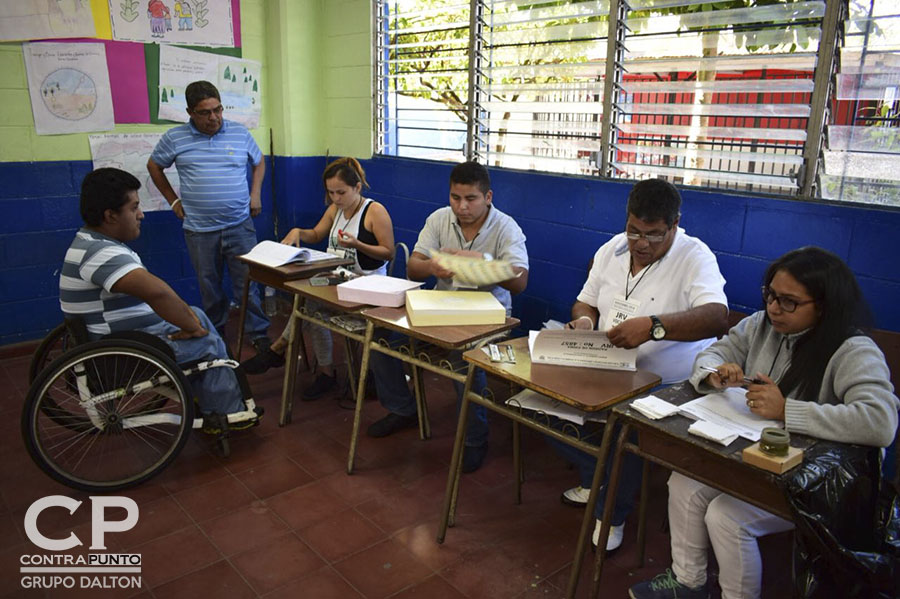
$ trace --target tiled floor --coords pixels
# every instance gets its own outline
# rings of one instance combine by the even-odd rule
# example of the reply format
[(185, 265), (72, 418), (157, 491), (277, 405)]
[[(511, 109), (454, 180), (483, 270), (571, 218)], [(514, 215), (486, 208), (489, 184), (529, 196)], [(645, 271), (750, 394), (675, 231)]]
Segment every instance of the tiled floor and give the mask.
[[(567, 582), (581, 511), (560, 504), (559, 493), (576, 482), (575, 474), (532, 432), (525, 436), (527, 477), (521, 506), (513, 502), (510, 424), (498, 418), (491, 419), (491, 448), (484, 468), (462, 479), (457, 521), (441, 546), (435, 540), (455, 425), (455, 402), (447, 380), (426, 380), (434, 437), (422, 443), (413, 429), (379, 441), (361, 436), (356, 473), (349, 477), (344, 471), (353, 413), (331, 397), (312, 402), (295, 402), (293, 423), (281, 429), (276, 425), (282, 370), (250, 379), (255, 397), (268, 411), (259, 427), (234, 435), (230, 459), (218, 458), (209, 439), (196, 431), (176, 461), (160, 476), (126, 493), (140, 504), (139, 524), (128, 532), (109, 535), (110, 551), (141, 553), (143, 560), (141, 591), (23, 591), (19, 585), (19, 556), (37, 552), (23, 532), (24, 511), (37, 498), (57, 493), (84, 500), (87, 494), (71, 491), (49, 479), (29, 460), (20, 437), (19, 416), (27, 385), (28, 355), (0, 359), (0, 597), (27, 596), (176, 597), (359, 598), (467, 598), (561, 597)], [(653, 470), (646, 568), (636, 569), (635, 523), (628, 524), (624, 546), (609, 561), (604, 577), (603, 597), (625, 597), (631, 583), (652, 576), (668, 564), (668, 539), (661, 527), (665, 501), (665, 472)], [(86, 543), (90, 536), (89, 509), (80, 509), (71, 516), (58, 507), (44, 512), (38, 524), (45, 535), (64, 539), (71, 528)], [(383, 413), (377, 401), (366, 401), (363, 428)], [(590, 567), (586, 559), (578, 596), (588, 596)]]

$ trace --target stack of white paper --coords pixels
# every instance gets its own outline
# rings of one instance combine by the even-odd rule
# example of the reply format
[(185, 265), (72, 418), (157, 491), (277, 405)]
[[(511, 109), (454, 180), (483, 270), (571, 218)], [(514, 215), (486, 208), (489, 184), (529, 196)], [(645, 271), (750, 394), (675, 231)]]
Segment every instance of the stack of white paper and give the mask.
[(709, 422), (728, 429), (733, 433), (752, 441), (759, 441), (762, 429), (769, 427), (782, 427), (779, 421), (765, 419), (751, 412), (746, 404), (746, 390), (739, 388), (729, 388), (722, 391), (706, 395), (681, 406), (680, 411), (685, 415), (692, 418)]
[(510, 263), (502, 260), (487, 261), (481, 258), (470, 257), (438, 252), (431, 253), (431, 259), (438, 263), (441, 267), (454, 273), (454, 280), (465, 285), (480, 287), (491, 285), (514, 278), (516, 275)]
[(728, 428), (706, 421), (698, 420), (689, 427), (688, 432), (700, 437), (720, 444), (724, 446), (728, 445), (738, 438), (739, 435)]
[(407, 291), (419, 287), (424, 283), (381, 275), (374, 274), (360, 277), (337, 285), (337, 294), (339, 300), (366, 304), (378, 306), (397, 307), (404, 305)]
[(676, 413), (679, 411), (679, 407), (671, 403), (661, 399), (653, 395), (651, 395), (637, 399), (630, 404), (630, 407), (636, 410), (649, 419), (656, 420), (667, 417)]
[(587, 412), (529, 389), (526, 389), (508, 398), (506, 405), (542, 412), (551, 416), (581, 425), (587, 420), (594, 421), (600, 421), (604, 419), (597, 413)]

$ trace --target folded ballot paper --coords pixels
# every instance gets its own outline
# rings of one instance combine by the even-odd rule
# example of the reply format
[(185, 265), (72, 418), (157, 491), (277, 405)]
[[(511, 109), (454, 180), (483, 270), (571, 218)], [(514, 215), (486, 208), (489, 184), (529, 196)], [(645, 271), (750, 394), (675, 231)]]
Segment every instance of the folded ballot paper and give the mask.
[(454, 273), (454, 280), (458, 283), (479, 287), (495, 284), (517, 277), (510, 263), (503, 260), (486, 260), (479, 258), (432, 251), (431, 258), (442, 267)]
[(652, 395), (637, 399), (632, 402), (629, 407), (634, 409), (646, 417), (652, 420), (656, 420), (670, 416), (679, 412), (679, 407), (671, 403)]
[(730, 444), (740, 436), (731, 429), (719, 425), (708, 421), (699, 420), (692, 423), (688, 429), (689, 433), (720, 444), (726, 446)]

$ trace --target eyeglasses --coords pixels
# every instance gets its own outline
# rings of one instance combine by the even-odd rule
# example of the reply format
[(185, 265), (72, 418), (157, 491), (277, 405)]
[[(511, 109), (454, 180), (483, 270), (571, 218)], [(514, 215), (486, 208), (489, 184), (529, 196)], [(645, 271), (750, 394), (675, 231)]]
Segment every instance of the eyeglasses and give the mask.
[(627, 232), (625, 234), (627, 239), (631, 241), (637, 241), (642, 238), (646, 239), (650, 243), (659, 243), (665, 240), (667, 234), (657, 235), (639, 233)]
[(788, 313), (792, 313), (800, 306), (816, 302), (813, 299), (800, 301), (775, 294), (769, 287), (765, 286), (761, 287), (763, 301), (767, 305), (775, 301), (777, 302), (781, 310)]
[(221, 104), (213, 109), (194, 110), (191, 112), (199, 117), (206, 118), (213, 114), (219, 115), (223, 113), (224, 108)]

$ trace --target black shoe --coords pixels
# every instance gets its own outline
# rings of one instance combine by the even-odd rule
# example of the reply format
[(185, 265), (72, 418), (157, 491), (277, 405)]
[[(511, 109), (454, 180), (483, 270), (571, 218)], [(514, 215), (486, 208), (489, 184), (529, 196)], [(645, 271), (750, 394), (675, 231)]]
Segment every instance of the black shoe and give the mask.
[(416, 414), (408, 416), (403, 416), (393, 413), (388, 413), (387, 415), (369, 426), (366, 433), (370, 437), (379, 438), (388, 436), (407, 428), (417, 427), (418, 421)]
[(312, 401), (317, 399), (325, 393), (336, 387), (336, 380), (335, 376), (330, 376), (320, 373), (319, 373), (312, 384), (305, 388), (302, 395), (302, 400), (307, 401)]
[(465, 446), (464, 449), (462, 459), (462, 473), (471, 473), (477, 471), (482, 465), (486, 456), (488, 448), (488, 444), (486, 443), (479, 446)]
[(271, 345), (271, 340), (266, 336), (262, 336), (256, 338), (251, 341), (251, 343), (255, 350), (259, 353), (263, 352), (269, 349)]
[(285, 358), (283, 354), (279, 354), (267, 347), (251, 358), (241, 363), (241, 366), (246, 374), (256, 375), (265, 373), (271, 368), (282, 367), (285, 363)]

